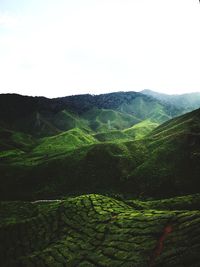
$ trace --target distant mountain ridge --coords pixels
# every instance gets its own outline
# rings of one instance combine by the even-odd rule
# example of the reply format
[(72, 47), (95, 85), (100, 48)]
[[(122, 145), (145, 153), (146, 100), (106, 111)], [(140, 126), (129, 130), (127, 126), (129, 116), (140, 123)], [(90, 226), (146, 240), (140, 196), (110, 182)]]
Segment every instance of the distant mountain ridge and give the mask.
[(184, 109), (185, 112), (187, 112), (191, 111), (200, 107), (200, 92), (187, 93), (183, 94), (169, 94), (159, 93), (148, 89), (144, 89), (146, 90), (141, 91), (141, 93), (152, 97), (161, 101), (168, 104), (171, 104), (177, 107), (177, 108), (181, 108)]
[(160, 124), (165, 121), (183, 113), (182, 109), (169, 104), (164, 103), (150, 96), (147, 96), (137, 92), (117, 92), (115, 93), (96, 95), (78, 95), (52, 99), (41, 97), (31, 97), (12, 94), (4, 94), (0, 95), (0, 126), (7, 129), (19, 131), (38, 136), (48, 136), (57, 134), (71, 129), (77, 127), (87, 131), (104, 132), (110, 130), (121, 130), (132, 127), (134, 125), (144, 120), (149, 119)]

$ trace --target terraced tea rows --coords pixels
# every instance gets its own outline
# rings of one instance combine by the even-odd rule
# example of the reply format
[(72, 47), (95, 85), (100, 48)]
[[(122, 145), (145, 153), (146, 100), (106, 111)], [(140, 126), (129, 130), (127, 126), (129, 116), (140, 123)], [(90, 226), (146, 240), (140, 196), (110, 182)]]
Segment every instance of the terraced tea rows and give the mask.
[[(200, 228), (199, 230), (200, 215), (200, 211), (162, 210), (156, 210), (152, 209), (146, 210), (141, 209), (137, 210), (123, 201), (99, 195), (92, 194), (57, 201), (43, 202), (38, 201), (30, 203), (24, 202), (17, 202), (1, 203), (1, 208), (3, 216), (0, 226), (1, 261), (0, 266), (11, 267), (37, 267), (44, 267), (93, 266), (98, 266), (102, 267), (106, 266), (143, 267), (147, 266), (152, 267), (157, 266), (195, 267), (199, 266), (200, 258)], [(18, 205), (18, 213), (16, 214), (6, 211), (13, 208), (14, 211)], [(6, 214), (10, 214), (8, 218)]]

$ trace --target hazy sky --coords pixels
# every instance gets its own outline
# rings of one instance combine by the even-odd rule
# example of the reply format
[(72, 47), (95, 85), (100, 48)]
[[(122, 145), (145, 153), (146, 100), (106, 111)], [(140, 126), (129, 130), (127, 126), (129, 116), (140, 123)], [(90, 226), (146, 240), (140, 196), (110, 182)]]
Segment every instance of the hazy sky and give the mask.
[(100, 93), (114, 91), (136, 91), (147, 89), (170, 93), (176, 93), (200, 91), (200, 5), (198, 0), (0, 0), (0, 93), (15, 92), (28, 95), (44, 95), (50, 97), (87, 93)]

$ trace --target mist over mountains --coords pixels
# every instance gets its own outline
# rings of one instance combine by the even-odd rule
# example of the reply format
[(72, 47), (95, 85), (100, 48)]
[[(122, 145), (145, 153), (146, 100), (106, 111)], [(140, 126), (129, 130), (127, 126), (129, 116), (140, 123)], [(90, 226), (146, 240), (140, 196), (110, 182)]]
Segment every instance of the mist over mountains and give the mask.
[(189, 93), (181, 94), (172, 94), (172, 95), (160, 93), (150, 90), (146, 89), (146, 90), (141, 91), (141, 93), (146, 95), (151, 96), (165, 103), (171, 104), (179, 108), (181, 108), (188, 112), (198, 108), (200, 107), (200, 92)]

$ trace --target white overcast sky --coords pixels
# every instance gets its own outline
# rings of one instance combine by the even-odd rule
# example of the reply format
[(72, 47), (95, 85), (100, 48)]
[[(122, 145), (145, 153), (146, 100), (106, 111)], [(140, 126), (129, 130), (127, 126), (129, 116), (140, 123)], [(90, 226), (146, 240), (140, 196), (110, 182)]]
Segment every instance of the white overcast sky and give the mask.
[(0, 0), (0, 93), (18, 93), (28, 95), (43, 95), (49, 97), (63, 96), (74, 94), (90, 93), (94, 94), (117, 91), (139, 91), (143, 89), (148, 89), (168, 93), (179, 93), (200, 91), (200, 7), (199, 0)]

